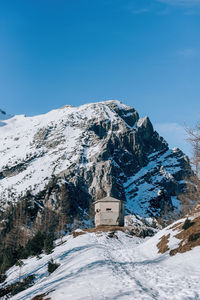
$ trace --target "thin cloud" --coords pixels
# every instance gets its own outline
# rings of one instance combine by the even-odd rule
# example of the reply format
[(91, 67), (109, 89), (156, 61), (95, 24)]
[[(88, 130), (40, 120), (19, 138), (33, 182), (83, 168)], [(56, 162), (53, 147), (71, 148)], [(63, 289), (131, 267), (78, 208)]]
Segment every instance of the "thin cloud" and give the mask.
[(176, 6), (189, 7), (194, 7), (199, 6), (200, 8), (200, 0), (156, 0), (159, 2), (164, 3), (170, 5)]
[(169, 14), (172, 8), (176, 9), (178, 8), (184, 11), (185, 14), (189, 14), (191, 15), (195, 14), (199, 14), (200, 10), (200, 0), (145, 0), (141, 1), (135, 0), (127, 0), (126, 5), (123, 7), (133, 14), (137, 15), (138, 14), (154, 13), (160, 15), (164, 15)]
[(150, 9), (146, 8), (142, 8), (140, 9), (133, 9), (131, 10), (132, 14), (141, 14), (145, 13), (150, 12)]
[(125, 4), (123, 0), (122, 3), (122, 5), (124, 8), (125, 9), (131, 13), (136, 15), (143, 14), (151, 12), (152, 8), (152, 0), (143, 0), (142, 3), (136, 0), (128, 0)]
[(189, 156), (191, 156), (191, 151), (190, 146), (187, 141), (187, 137), (186, 132), (184, 127), (177, 123), (156, 123), (158, 124), (154, 124), (154, 127), (157, 132), (169, 143), (169, 147), (172, 148), (176, 147), (180, 148), (183, 152)]
[(199, 55), (199, 51), (195, 48), (187, 48), (183, 49), (179, 51), (178, 50), (178, 55), (182, 57), (187, 59), (194, 58), (198, 57)]

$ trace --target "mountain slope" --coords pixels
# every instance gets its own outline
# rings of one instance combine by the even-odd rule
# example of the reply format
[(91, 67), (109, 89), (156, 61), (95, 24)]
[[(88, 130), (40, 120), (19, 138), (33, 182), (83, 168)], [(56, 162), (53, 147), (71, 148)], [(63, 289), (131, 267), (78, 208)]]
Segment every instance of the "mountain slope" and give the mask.
[(17, 116), (5, 121), (6, 125), (0, 129), (0, 136), (2, 143), (0, 147), (0, 207), (2, 214), (9, 205), (28, 195), (35, 212), (34, 218), (37, 219), (44, 206), (58, 213), (62, 203), (65, 202), (65, 214), (69, 216), (71, 225), (75, 218), (81, 220), (87, 220), (90, 208), (93, 201), (109, 194), (126, 201), (126, 208), (128, 213), (137, 213), (142, 216), (163, 215), (169, 217), (174, 208), (176, 213), (181, 210), (181, 204), (177, 197), (182, 192), (185, 185), (184, 178), (190, 171), (189, 160), (179, 149), (169, 150), (167, 143), (158, 134), (154, 129), (148, 117), (140, 118), (134, 108), (125, 105), (117, 101), (106, 101), (97, 103), (89, 104), (78, 107), (66, 106), (43, 115), (33, 117)]
[(1, 109), (0, 110), (0, 126), (4, 126), (5, 124), (3, 121), (8, 119), (12, 117), (12, 116), (7, 114), (6, 112)]
[[(40, 260), (35, 257), (25, 260), (21, 272), (22, 277), (32, 274), (36, 275), (35, 285), (32, 287), (12, 297), (13, 300), (28, 300), (37, 295), (44, 294), (48, 294), (47, 298), (52, 300), (56, 299), (63, 300), (71, 299), (75, 300), (108, 299), (147, 299), (166, 300), (199, 299), (200, 295), (199, 278), (200, 274), (198, 263), (200, 252), (200, 247), (197, 247), (191, 251), (173, 256), (166, 254), (159, 254), (157, 246), (160, 236), (164, 233), (164, 229), (150, 239), (142, 239), (130, 236), (123, 232), (116, 232), (113, 239), (108, 233), (86, 233), (75, 238), (71, 235), (64, 238), (64, 244), (56, 247), (52, 254), (48, 255), (41, 255)], [(11, 283), (18, 280), (19, 271), (19, 267), (13, 267), (7, 273), (8, 277), (7, 282)], [(47, 263), (52, 258), (60, 265), (56, 271), (48, 276), (47, 267)]]

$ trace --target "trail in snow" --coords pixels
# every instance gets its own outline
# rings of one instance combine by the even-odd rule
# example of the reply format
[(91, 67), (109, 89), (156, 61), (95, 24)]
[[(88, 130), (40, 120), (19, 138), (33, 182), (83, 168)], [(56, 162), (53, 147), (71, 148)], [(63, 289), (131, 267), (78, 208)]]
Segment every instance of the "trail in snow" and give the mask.
[[(152, 259), (145, 259), (143, 252), (143, 246), (145, 249), (145, 245), (135, 245), (135, 249), (133, 248), (127, 247), (119, 242), (117, 246), (115, 242), (112, 248), (105, 251), (113, 265), (114, 269), (113, 273), (121, 278), (121, 282), (125, 284), (127, 291), (124, 299), (190, 299), (200, 299), (199, 286), (198, 288), (199, 277), (194, 274), (188, 274), (184, 272), (179, 273), (176, 269), (176, 257), (170, 259), (174, 260), (174, 268), (169, 268), (166, 262), (169, 258), (168, 255), (161, 255)], [(121, 294), (119, 299), (123, 299)], [(184, 264), (184, 260), (183, 258), (182, 264)], [(190, 255), (189, 253), (184, 255)]]
[[(148, 240), (142, 240), (138, 238), (128, 236), (123, 232), (116, 233), (118, 238), (109, 238), (108, 233), (94, 234), (96, 233), (84, 234), (74, 239), (71, 235), (65, 238), (65, 243), (55, 248), (54, 252), (49, 255), (42, 255), (42, 259), (31, 258), (24, 261), (25, 265), (22, 269), (22, 276), (26, 276), (33, 273), (36, 274), (36, 281), (34, 286), (12, 297), (13, 300), (30, 300), (36, 295), (44, 293), (49, 293), (48, 297), (54, 300), (96, 300), (117, 299), (124, 300), (128, 299), (141, 300), (196, 300), (200, 299), (200, 288), (199, 284), (200, 272), (198, 265), (200, 254), (200, 246), (189, 252), (171, 257), (167, 254), (162, 255), (157, 253), (156, 245), (158, 241), (158, 235)], [(48, 275), (47, 268), (47, 264), (51, 257), (61, 265), (53, 274)], [(18, 279), (18, 267), (14, 267), (8, 271), (8, 282), (10, 283)]]

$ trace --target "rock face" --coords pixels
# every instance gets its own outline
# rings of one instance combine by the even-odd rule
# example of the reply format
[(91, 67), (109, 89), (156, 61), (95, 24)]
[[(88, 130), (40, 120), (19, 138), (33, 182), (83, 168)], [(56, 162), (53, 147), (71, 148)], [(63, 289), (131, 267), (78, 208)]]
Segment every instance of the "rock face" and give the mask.
[(0, 128), (0, 137), (2, 142), (0, 148), (0, 208), (3, 213), (9, 205), (28, 195), (32, 200), (32, 205), (37, 206), (36, 219), (40, 216), (43, 208), (47, 207), (52, 210), (58, 212), (64, 202), (65, 212), (69, 217), (69, 224), (76, 218), (87, 221), (94, 201), (109, 195), (126, 201), (126, 213), (136, 213), (142, 216), (162, 216), (166, 218), (181, 210), (181, 204), (178, 198), (185, 185), (184, 178), (191, 171), (188, 159), (179, 149), (170, 150), (165, 140), (155, 131), (148, 117), (140, 118), (134, 108), (125, 105), (117, 101), (106, 101), (77, 107), (67, 106), (36, 117), (16, 116), (6, 122), (6, 126)]

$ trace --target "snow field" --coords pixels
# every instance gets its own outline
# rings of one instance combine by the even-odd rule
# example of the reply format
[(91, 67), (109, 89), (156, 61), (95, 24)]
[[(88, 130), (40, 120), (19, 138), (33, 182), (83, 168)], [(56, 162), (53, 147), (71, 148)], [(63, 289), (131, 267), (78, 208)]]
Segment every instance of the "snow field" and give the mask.
[[(200, 273), (198, 262), (200, 258), (200, 247), (196, 247), (191, 251), (170, 257), (168, 253), (158, 255), (156, 246), (161, 236), (167, 231), (164, 229), (151, 238), (142, 239), (135, 237), (131, 237), (121, 231), (116, 233), (117, 238), (109, 238), (108, 233), (86, 233), (75, 238), (68, 236), (64, 238), (64, 244), (56, 247), (51, 255), (42, 255), (41, 259), (31, 258), (24, 261), (25, 265), (22, 268), (22, 276), (36, 274), (36, 281), (34, 286), (11, 298), (14, 300), (31, 300), (33, 296), (44, 293), (48, 293), (52, 300), (89, 300), (93, 299), (97, 300), (112, 299), (148, 300), (152, 299), (161, 300), (179, 300), (200, 299), (200, 287), (199, 283)], [(59, 268), (52, 274), (48, 276), (47, 268), (47, 264), (51, 257), (60, 264)], [(13, 267), (8, 272), (8, 277), (7, 281), (10, 283), (18, 278), (19, 271), (18, 267)]]

